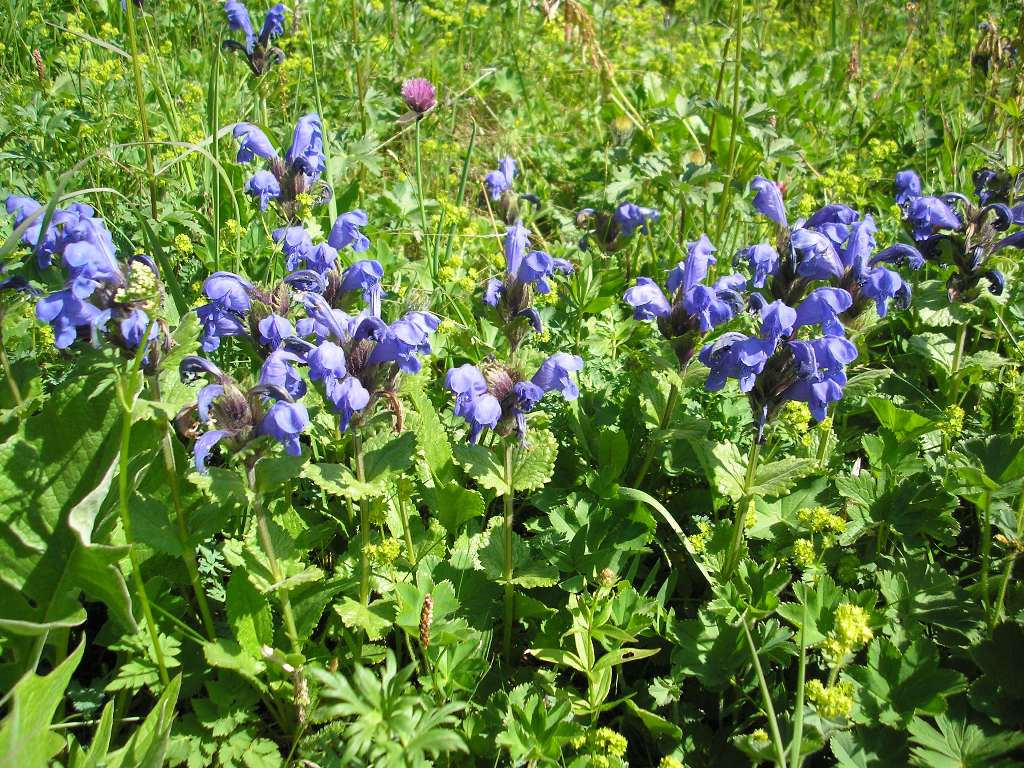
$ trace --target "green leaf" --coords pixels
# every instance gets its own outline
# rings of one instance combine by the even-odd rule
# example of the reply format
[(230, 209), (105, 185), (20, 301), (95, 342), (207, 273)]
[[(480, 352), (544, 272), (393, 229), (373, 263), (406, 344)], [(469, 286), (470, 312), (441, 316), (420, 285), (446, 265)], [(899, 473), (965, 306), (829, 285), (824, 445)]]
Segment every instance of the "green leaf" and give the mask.
[(51, 396), (38, 414), (21, 423), (18, 430), (0, 446), (0, 625), (20, 632), (44, 633), (48, 625), (69, 626), (80, 622), (82, 614), (78, 599), (81, 591), (106, 604), (112, 617), (125, 629), (135, 631), (130, 595), (118, 565), (126, 550), (94, 540), (95, 530), (110, 531), (101, 513), (116, 469), (120, 417), (112, 387), (112, 372), (90, 356), (84, 356), (82, 366), (93, 363), (91, 375), (79, 369), (72, 371), (64, 386)]
[(944, 715), (935, 718), (936, 728), (923, 719), (917, 717), (908, 727), (913, 746), (911, 750), (912, 764), (925, 768), (1008, 768), (1012, 765), (1017, 765), (1016, 761), (995, 761), (1024, 746), (1024, 733), (987, 732), (978, 726), (962, 720), (954, 720)]
[(841, 731), (833, 735), (830, 741), (831, 750), (841, 768), (889, 768), (906, 765), (908, 754), (906, 735), (883, 727), (869, 727), (861, 726), (849, 731)]
[(790, 490), (800, 480), (815, 472), (818, 465), (814, 459), (806, 458), (787, 458), (765, 464), (759, 465), (755, 473), (755, 477), (750, 490), (751, 495), (762, 497), (777, 497), (782, 496)]
[(463, 488), (455, 482), (443, 486), (423, 489), (422, 495), (434, 518), (438, 520), (450, 534), (455, 535), (465, 522), (483, 515), (485, 511), (485, 501), (478, 491)]
[(553, 472), (558, 446), (554, 436), (548, 429), (533, 429), (528, 432), (527, 447), (518, 446), (513, 447), (512, 464), (512, 486), (514, 491), (530, 491), (542, 488), (550, 479)]
[(937, 715), (946, 709), (946, 698), (965, 689), (964, 677), (959, 672), (938, 667), (938, 650), (931, 640), (921, 637), (902, 650), (886, 637), (878, 637), (869, 646), (866, 665), (849, 667), (847, 673), (857, 684), (858, 705), (853, 718), (860, 723), (879, 723), (897, 728), (906, 727), (918, 712)]
[[(550, 586), (558, 582), (558, 569), (539, 553), (535, 556), (529, 544), (513, 531), (512, 536), (512, 560), (513, 574), (512, 583), (525, 588)], [(505, 584), (504, 521), (499, 521), (489, 529), (489, 542), (478, 551), (479, 560), (488, 578), (500, 584)]]
[(245, 650), (234, 640), (222, 638), (214, 642), (204, 643), (203, 647), (205, 659), (210, 666), (234, 671), (253, 682), (257, 682), (264, 669), (264, 662), (259, 658), (252, 655)]
[(182, 679), (179, 675), (173, 678), (141, 726), (133, 733), (128, 742), (123, 748), (107, 756), (104, 768), (162, 768), (176, 713), (175, 707)]
[(252, 656), (258, 658), (263, 645), (270, 645), (273, 641), (273, 620), (271, 610), (266, 597), (255, 588), (244, 572), (239, 570), (232, 574), (226, 589), (226, 611), (229, 624), (239, 645)]
[(409, 426), (414, 434), (432, 478), (442, 481), (453, 479), (454, 457), (453, 450), (439, 416), (435, 408), (416, 377), (404, 377), (401, 388), (413, 404), (414, 412), (408, 415)]
[(504, 467), (492, 450), (484, 446), (472, 444), (459, 444), (454, 447), (454, 454), (456, 459), (470, 477), (476, 480), (479, 485), (494, 491), (499, 495), (504, 495), (507, 491), (507, 486), (504, 479)]
[(85, 647), (84, 640), (61, 664), (48, 675), (41, 677), (31, 673), (21, 679), (14, 688), (11, 709), (0, 725), (0, 752), (7, 766), (44, 766), (63, 749), (65, 742), (63, 737), (51, 729), (51, 722), (58, 707), (62, 701), (72, 675), (80, 663)]
[(911, 441), (925, 434), (938, 428), (938, 424), (932, 420), (911, 411), (898, 407), (890, 400), (879, 397), (869, 397), (868, 403), (883, 427), (893, 433), (900, 442)]
[(715, 445), (708, 454), (709, 468), (710, 472), (709, 476), (719, 493), (734, 501), (741, 499), (744, 495), (744, 486), (746, 470), (746, 461), (735, 444), (730, 442), (723, 442)]
[(258, 460), (255, 465), (256, 489), (258, 493), (266, 493), (274, 490), (300, 476), (302, 467), (308, 458), (304, 453), (298, 457), (287, 454), (266, 456)]
[(340, 605), (336, 604), (333, 608), (347, 628), (364, 631), (370, 641), (380, 640), (393, 623), (394, 604), (389, 600), (379, 600), (367, 606), (346, 596)]

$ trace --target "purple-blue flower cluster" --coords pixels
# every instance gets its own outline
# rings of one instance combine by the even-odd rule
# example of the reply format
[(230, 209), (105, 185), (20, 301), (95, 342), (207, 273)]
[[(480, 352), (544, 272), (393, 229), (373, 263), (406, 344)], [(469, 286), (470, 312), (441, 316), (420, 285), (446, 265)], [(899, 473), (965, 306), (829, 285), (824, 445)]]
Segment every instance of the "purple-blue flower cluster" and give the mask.
[[(737, 379), (741, 391), (749, 397), (760, 437), (766, 424), (786, 401), (806, 402), (813, 416), (819, 421), (825, 418), (829, 404), (840, 400), (846, 381), (845, 367), (857, 357), (857, 347), (846, 339), (838, 316), (852, 305), (852, 297), (843, 289), (824, 286), (815, 289), (794, 309), (778, 299), (769, 303), (756, 293), (751, 296), (751, 304), (760, 317), (760, 335), (750, 336), (736, 332), (725, 333), (701, 349), (699, 359), (710, 369), (706, 385), (709, 392), (721, 389), (729, 378)], [(823, 336), (804, 339), (795, 338), (799, 328), (819, 326)]]
[[(14, 215), (16, 228), (28, 224), (21, 235), (21, 242), (33, 248), (39, 269), (47, 269), (55, 258), (59, 258), (66, 274), (64, 288), (39, 299), (36, 305), (36, 318), (52, 327), (57, 349), (66, 349), (81, 337), (98, 344), (101, 333), (117, 346), (128, 352), (137, 350), (151, 325), (148, 309), (159, 299), (159, 282), (156, 266), (148, 257), (141, 255), (132, 256), (124, 270), (118, 260), (112, 236), (104, 222), (90, 205), (75, 203), (65, 208), (55, 208), (49, 221), (45, 222), (45, 207), (31, 197), (11, 195), (6, 198), (6, 211)], [(150, 340), (157, 338), (158, 332), (154, 324), (150, 332)]]
[(514, 369), (495, 363), (486, 364), (481, 368), (467, 364), (448, 370), (444, 386), (455, 395), (454, 415), (465, 420), (470, 426), (469, 441), (476, 443), (485, 427), (493, 429), (503, 436), (516, 432), (522, 442), (526, 439), (526, 416), (537, 404), (547, 392), (556, 391), (569, 401), (578, 397), (579, 391), (572, 375), (582, 369), (583, 361), (581, 357), (560, 352), (550, 356), (530, 379), (526, 379)]
[(294, 130), (291, 144), (283, 158), (260, 128), (250, 123), (237, 123), (232, 132), (239, 145), (236, 161), (249, 164), (258, 158), (265, 161), (266, 167), (253, 174), (244, 185), (244, 192), (258, 200), (261, 211), (265, 211), (272, 201), (289, 222), (297, 222), (301, 211), (300, 195), (315, 193), (315, 205), (328, 201), (332, 193), (329, 187), (319, 179), (326, 167), (326, 159), (323, 152), (323, 130), (319, 115), (310, 112), (299, 119)]
[(708, 287), (705, 283), (710, 267), (716, 263), (715, 248), (704, 234), (697, 240), (687, 245), (688, 257), (669, 272), (665, 283), (668, 295), (649, 277), (638, 277), (636, 285), (625, 292), (624, 299), (634, 310), (634, 318), (641, 321), (655, 320), (661, 333), (672, 345), (680, 364), (684, 366), (691, 360), (699, 336), (730, 320), (745, 308), (741, 292), (746, 286), (746, 281), (741, 275), (734, 274), (721, 277)]
[[(282, 227), (272, 234), (282, 248), (290, 274), (272, 291), (265, 290), (238, 275), (222, 272), (211, 275), (203, 286), (208, 303), (196, 310), (202, 322), (202, 344), (204, 351), (215, 350), (224, 336), (247, 336), (263, 356), (258, 383), (297, 402), (307, 393), (308, 385), (298, 369), (308, 367), (308, 379), (318, 384), (329, 407), (338, 415), (341, 431), (376, 398), (382, 398), (393, 410), (399, 408), (395, 389), (400, 373), (418, 373), (422, 356), (432, 353), (430, 338), (440, 323), (432, 313), (412, 310), (390, 324), (382, 320), (383, 268), (377, 260), (363, 259), (344, 267), (339, 252), (364, 253), (371, 245), (360, 229), (368, 223), (366, 213), (358, 210), (339, 215), (326, 243), (315, 244), (303, 227)], [(300, 316), (293, 320), (290, 314), (293, 307), (300, 308)]]
[(209, 380), (198, 392), (196, 403), (186, 407), (176, 418), (180, 428), (183, 424), (187, 433), (196, 437), (193, 448), (197, 471), (207, 473), (206, 463), (214, 447), (223, 440), (237, 449), (259, 436), (268, 436), (283, 446), (288, 454), (295, 456), (301, 455), (300, 435), (309, 423), (308, 411), (302, 403), (296, 401), (297, 395), (275, 382), (261, 380), (260, 384), (244, 392), (234, 379), (221, 371), (213, 362), (197, 356), (186, 356), (179, 365), (181, 379), (187, 383), (205, 375)]
[(643, 234), (649, 234), (649, 222), (660, 220), (660, 213), (656, 209), (639, 206), (631, 202), (622, 202), (610, 213), (589, 208), (582, 209), (577, 215), (576, 220), (577, 226), (588, 228), (578, 243), (581, 250), (587, 251), (591, 241), (595, 241), (602, 250), (609, 253), (621, 249), (638, 230)]
[[(556, 273), (569, 274), (574, 269), (567, 260), (552, 257), (544, 251), (529, 249), (529, 231), (518, 220), (507, 230), (503, 243), (506, 266), (503, 277), (488, 279), (483, 302), (496, 309), (514, 350), (524, 337), (526, 324), (539, 333), (542, 329), (540, 314), (532, 304), (532, 291), (547, 294), (552, 290), (549, 281)], [(517, 322), (522, 318), (526, 323)]]
[(777, 245), (763, 242), (739, 250), (735, 263), (746, 263), (752, 271), (752, 286), (767, 289), (772, 297), (795, 306), (814, 284), (824, 282), (846, 291), (853, 300), (846, 314), (851, 320), (873, 303), (879, 316), (884, 318), (892, 301), (903, 307), (910, 305), (911, 289), (899, 273), (885, 265), (905, 264), (917, 270), (924, 261), (913, 245), (898, 244), (875, 253), (877, 228), (871, 214), (863, 216), (857, 211), (842, 204), (827, 204), (805, 220), (789, 223), (779, 186), (771, 180), (758, 176), (752, 182), (754, 208), (778, 226)]
[(260, 33), (256, 34), (248, 11), (245, 5), (238, 0), (226, 0), (224, 8), (230, 30), (243, 33), (244, 43), (231, 39), (225, 40), (221, 46), (226, 50), (234, 50), (244, 55), (253, 74), (257, 76), (264, 74), (271, 65), (282, 62), (285, 54), (278, 48), (271, 45), (272, 41), (283, 34), (286, 8), (283, 4), (277, 3), (267, 11)]
[(908, 169), (896, 174), (895, 199), (902, 209), (908, 229), (924, 259), (941, 264), (953, 264), (955, 268), (947, 281), (947, 294), (950, 301), (971, 302), (981, 294), (980, 281), (986, 279), (991, 294), (1000, 295), (1004, 289), (1005, 279), (1001, 271), (990, 264), (992, 255), (1007, 247), (1024, 248), (1024, 229), (1005, 234), (1012, 229), (1024, 226), (1024, 201), (1013, 198), (1015, 187), (1008, 174), (981, 167), (973, 175), (978, 204), (959, 193), (949, 193), (937, 196), (922, 196), (922, 184), (916, 173)]
[(487, 194), (498, 217), (510, 226), (519, 220), (519, 200), (525, 200), (535, 205), (539, 204), (539, 199), (536, 195), (527, 193), (517, 194), (514, 189), (514, 180), (518, 173), (517, 162), (511, 157), (505, 157), (498, 163), (498, 168), (485, 175), (484, 184)]

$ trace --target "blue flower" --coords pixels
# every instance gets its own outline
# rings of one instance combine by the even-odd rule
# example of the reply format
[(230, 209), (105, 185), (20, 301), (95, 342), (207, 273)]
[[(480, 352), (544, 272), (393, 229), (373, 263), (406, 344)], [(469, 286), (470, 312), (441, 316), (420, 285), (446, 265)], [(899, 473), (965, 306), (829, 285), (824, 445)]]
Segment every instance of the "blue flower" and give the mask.
[(295, 353), (282, 349), (276, 349), (268, 355), (261, 368), (259, 383), (263, 385), (275, 385), (287, 392), (294, 399), (302, 398), (307, 390), (307, 385), (292, 364), (302, 362), (302, 358)]
[(705, 387), (709, 391), (721, 390), (728, 378), (737, 378), (741, 392), (749, 392), (753, 389), (757, 375), (763, 371), (769, 356), (774, 347), (774, 343), (735, 332), (728, 332), (701, 349), (699, 360), (710, 369)]
[(778, 186), (775, 182), (757, 175), (751, 182), (750, 187), (756, 192), (753, 203), (756, 210), (782, 227), (788, 228), (788, 222), (781, 193)]
[(286, 268), (290, 272), (296, 269), (305, 262), (309, 250), (313, 247), (312, 239), (303, 226), (290, 226), (276, 229), (272, 234), (273, 240), (282, 246), (282, 250), (286, 258)]
[(221, 339), (225, 337), (249, 335), (243, 318), (233, 311), (224, 309), (214, 302), (195, 309), (202, 326), (201, 341), (201, 347), (203, 351), (209, 353), (219, 348)]
[(511, 191), (514, 177), (517, 175), (517, 168), (515, 160), (510, 157), (505, 157), (499, 163), (498, 169), (488, 173), (485, 178), (485, 184), (488, 190), (491, 200), (496, 201), (506, 192)]
[(243, 314), (249, 311), (251, 304), (250, 294), (253, 289), (252, 284), (240, 276), (229, 272), (220, 271), (212, 274), (204, 282), (203, 289), (204, 293), (218, 308)]
[(910, 288), (898, 273), (883, 267), (879, 267), (866, 272), (860, 285), (862, 295), (875, 302), (879, 317), (886, 317), (889, 300), (896, 299), (899, 305), (905, 308), (910, 305), (911, 295)]
[(54, 330), (55, 346), (60, 350), (68, 347), (76, 340), (79, 328), (89, 328), (93, 337), (109, 318), (109, 310), (102, 310), (74, 294), (73, 290), (67, 288), (40, 299), (36, 304), (35, 313), (38, 320), (50, 324)]
[(919, 241), (924, 240), (939, 230), (945, 229), (958, 230), (963, 226), (961, 219), (951, 207), (942, 199), (935, 197), (917, 197), (910, 200), (906, 207), (906, 216), (913, 230), (914, 239)]
[(271, 406), (260, 425), (259, 434), (267, 435), (281, 443), (289, 455), (296, 456), (301, 455), (301, 448), (298, 437), (309, 423), (308, 413), (304, 405), (300, 403), (279, 400)]
[(838, 315), (851, 307), (853, 303), (852, 295), (844, 289), (830, 287), (819, 287), (809, 293), (796, 308), (793, 329), (809, 325), (819, 325), (824, 333), (828, 336), (845, 336), (845, 329)]
[(737, 255), (736, 261), (747, 261), (754, 273), (752, 285), (757, 288), (763, 288), (768, 277), (773, 275), (777, 272), (779, 265), (779, 255), (775, 248), (766, 242), (762, 242), (741, 250)]
[(351, 245), (353, 251), (358, 253), (365, 252), (370, 246), (370, 240), (360, 231), (360, 227), (366, 226), (368, 222), (368, 217), (365, 211), (357, 209), (340, 215), (335, 221), (327, 241), (331, 246), (340, 251)]
[(640, 229), (641, 233), (648, 234), (648, 222), (658, 220), (661, 216), (656, 209), (642, 207), (630, 202), (624, 202), (615, 209), (613, 216), (623, 237), (631, 237), (636, 229)]
[(828, 404), (840, 400), (846, 383), (845, 367), (857, 357), (857, 347), (843, 337), (830, 336), (809, 341), (797, 341), (788, 343), (797, 364), (798, 380), (787, 388), (782, 395), (782, 401), (793, 400), (807, 403), (812, 414), (818, 422), (826, 417)]
[(216, 444), (232, 433), (228, 430), (211, 430), (197, 438), (194, 447), (194, 455), (197, 471), (201, 474), (208, 474), (208, 469), (206, 463), (210, 453)]
[(798, 257), (797, 272), (802, 276), (811, 280), (825, 280), (842, 277), (845, 271), (844, 266), (830, 238), (823, 234), (806, 228), (798, 228), (791, 233), (791, 241), (794, 251)]
[(520, 317), (527, 317), (536, 328), (539, 324), (539, 315), (530, 307), (530, 294), (522, 289), (531, 285), (541, 294), (549, 293), (551, 289), (548, 279), (557, 272), (570, 273), (573, 269), (572, 265), (564, 259), (553, 258), (545, 252), (536, 250), (527, 252), (529, 233), (518, 219), (507, 230), (503, 243), (506, 265), (504, 279), (492, 278), (488, 281), (483, 301), (489, 306), (499, 308), (504, 321), (508, 323)]
[(233, 137), (239, 141), (239, 146), (236, 161), (240, 163), (248, 163), (259, 157), (269, 161), (278, 158), (278, 154), (264, 132), (251, 123), (241, 122), (235, 125), (233, 131)]
[(797, 222), (793, 229), (803, 228), (813, 230), (825, 235), (837, 249), (846, 241), (850, 231), (850, 227), (860, 218), (860, 214), (848, 206), (841, 204), (830, 204), (823, 207), (814, 213), (804, 223)]
[(627, 290), (623, 299), (634, 308), (634, 319), (644, 321), (670, 316), (672, 309), (671, 305), (663, 292), (651, 278), (645, 277), (637, 277), (637, 285)]
[(762, 302), (759, 294), (753, 294), (759, 298), (754, 303), (760, 303), (759, 313), (761, 318), (761, 338), (767, 342), (770, 349), (774, 349), (776, 344), (783, 338), (787, 338), (793, 334), (797, 320), (797, 311), (790, 307), (780, 300), (769, 303)]
[(380, 317), (381, 305), (381, 300), (384, 294), (381, 283), (384, 271), (382, 266), (377, 260), (361, 260), (356, 262), (344, 271), (340, 287), (341, 293), (361, 291), (363, 298), (370, 306), (370, 313), (376, 317)]
[(260, 210), (265, 212), (271, 200), (278, 200), (281, 196), (281, 187), (276, 177), (270, 171), (262, 170), (255, 173), (244, 185), (244, 192), (253, 197), (258, 198)]
[(52, 255), (57, 251), (59, 234), (57, 223), (52, 219), (57, 219), (60, 209), (56, 209), (45, 233), (42, 232), (42, 226), (45, 215), (44, 207), (32, 198), (10, 195), (5, 202), (7, 213), (15, 215), (14, 228), (21, 226), (27, 218), (35, 214), (35, 218), (22, 233), (21, 242), (32, 247), (36, 255), (39, 268), (44, 269), (50, 265)]
[(314, 179), (319, 177), (326, 167), (326, 159), (323, 153), (322, 132), (322, 125), (318, 114), (312, 113), (305, 115), (298, 120), (293, 135), (293, 139), (285, 158), (288, 166)]
[(570, 374), (582, 369), (583, 361), (580, 356), (563, 353), (554, 353), (540, 367), (531, 380), (534, 385), (540, 388), (543, 392), (558, 391), (568, 400), (576, 399), (579, 394), (578, 387)]
[[(121, 335), (126, 345), (129, 350), (136, 350), (142, 342), (147, 330), (150, 329), (150, 319), (146, 312), (139, 308), (133, 308), (120, 322), (120, 329)], [(155, 323), (149, 333), (148, 341), (152, 341), (160, 335)]]
[(418, 355), (429, 355), (432, 350), (429, 338), (439, 325), (439, 321), (434, 315), (424, 312), (412, 312), (388, 326), (367, 360), (369, 365), (379, 365), (394, 361), (403, 372), (414, 374), (419, 372), (422, 367)]
[(245, 47), (246, 53), (251, 53), (255, 47), (256, 41), (257, 40), (247, 8), (242, 3), (237, 0), (227, 0), (224, 4), (224, 8), (228, 21), (230, 29), (242, 32), (246, 40)]
[(902, 207), (908, 203), (913, 199), (921, 195), (922, 187), (920, 179), (913, 170), (907, 169), (897, 173), (895, 179), (895, 202)]
[(268, 346), (272, 349), (277, 349), (284, 339), (294, 336), (294, 328), (291, 322), (285, 317), (275, 314), (271, 314), (259, 320), (258, 327), (261, 343)]
[(482, 374), (475, 366), (465, 364), (446, 373), (445, 387), (456, 396), (454, 411), (454, 415), (463, 419), (471, 426), (470, 443), (476, 443), (484, 427), (495, 428), (502, 416), (502, 407), (498, 400), (488, 392), (487, 384)]

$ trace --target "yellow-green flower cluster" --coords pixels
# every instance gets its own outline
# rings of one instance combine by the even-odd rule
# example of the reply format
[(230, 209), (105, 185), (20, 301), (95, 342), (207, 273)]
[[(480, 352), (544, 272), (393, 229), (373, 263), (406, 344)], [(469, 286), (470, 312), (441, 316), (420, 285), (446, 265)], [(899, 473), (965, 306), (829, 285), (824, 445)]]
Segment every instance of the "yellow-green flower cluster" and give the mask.
[(846, 521), (838, 515), (833, 513), (823, 506), (818, 506), (811, 508), (802, 508), (797, 514), (800, 524), (814, 533), (831, 532), (839, 534), (844, 533), (846, 526)]
[(779, 415), (780, 423), (788, 430), (797, 435), (803, 435), (807, 433), (811, 418), (811, 414), (809, 408), (806, 403), (795, 401), (788, 401), (783, 408)]
[(380, 566), (388, 566), (394, 563), (400, 553), (401, 545), (397, 538), (388, 538), (383, 540), (380, 544), (371, 544), (367, 546), (367, 553), (370, 560)]
[(963, 430), (965, 414), (964, 410), (957, 404), (952, 404), (945, 409), (944, 418), (940, 426), (942, 433), (947, 437), (951, 439), (958, 437)]
[(854, 702), (853, 698), (854, 688), (852, 683), (845, 681), (827, 687), (819, 680), (808, 681), (806, 689), (807, 698), (813, 703), (821, 716), (830, 720), (835, 720), (848, 717), (852, 710)]
[(617, 732), (607, 727), (602, 727), (594, 731), (590, 731), (585, 735), (579, 736), (572, 740), (572, 746), (578, 750), (585, 750), (591, 754), (592, 765), (596, 768), (611, 768), (622, 765), (622, 759), (625, 754), (628, 744), (626, 738)]
[(663, 756), (658, 765), (658, 768), (685, 768), (684, 764), (677, 759), (671, 756)]
[(174, 249), (180, 254), (185, 255), (189, 255), (194, 252), (194, 248), (189, 236), (183, 233), (180, 233), (174, 237)]
[(834, 627), (827, 637), (823, 645), (826, 654), (832, 658), (836, 663), (840, 663), (846, 656), (855, 652), (870, 641), (873, 637), (873, 633), (869, 626), (869, 614), (863, 607), (848, 603), (842, 603), (835, 609), (834, 620)]
[(795, 565), (806, 570), (814, 565), (817, 556), (814, 544), (810, 539), (802, 538), (795, 541), (793, 545), (793, 550), (792, 559)]
[(689, 537), (692, 547), (696, 553), (703, 553), (705, 549), (707, 542), (711, 536), (713, 528), (709, 520), (699, 520), (697, 523), (698, 531)]

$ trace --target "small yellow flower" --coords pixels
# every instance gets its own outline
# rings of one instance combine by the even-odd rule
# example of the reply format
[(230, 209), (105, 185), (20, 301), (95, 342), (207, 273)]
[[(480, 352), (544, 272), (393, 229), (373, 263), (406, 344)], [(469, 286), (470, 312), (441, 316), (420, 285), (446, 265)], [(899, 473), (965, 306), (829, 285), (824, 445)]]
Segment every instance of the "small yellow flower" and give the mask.
[(816, 679), (808, 682), (806, 690), (808, 700), (812, 702), (823, 717), (830, 720), (835, 720), (848, 717), (852, 711), (854, 703), (853, 698), (854, 688), (852, 683), (844, 681), (829, 687), (824, 686), (821, 681)]

